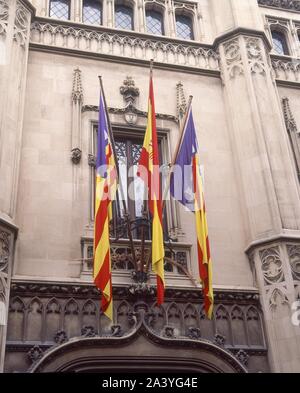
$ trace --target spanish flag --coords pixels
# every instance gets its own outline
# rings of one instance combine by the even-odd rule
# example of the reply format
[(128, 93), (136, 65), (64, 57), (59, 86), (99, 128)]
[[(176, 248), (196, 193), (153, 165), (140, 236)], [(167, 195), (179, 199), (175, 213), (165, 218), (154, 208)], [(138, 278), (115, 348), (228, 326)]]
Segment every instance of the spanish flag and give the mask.
[(162, 221), (162, 207), (160, 182), (159, 163), (159, 156), (157, 136), (156, 121), (154, 101), (152, 74), (151, 74), (150, 78), (147, 125), (146, 132), (139, 162), (138, 173), (148, 188), (148, 200), (149, 208), (152, 218), (152, 268), (157, 276), (157, 304), (160, 305), (164, 302), (164, 288), (165, 284), (164, 279), (164, 245)]
[(109, 128), (102, 88), (101, 87), (99, 109), (99, 117), (97, 141), (96, 174), (95, 201), (94, 243), (94, 270), (93, 275), (95, 284), (102, 294), (101, 304), (102, 310), (107, 317), (113, 320), (112, 288), (111, 265), (110, 245), (109, 236), (109, 223), (112, 217), (112, 201), (115, 196), (117, 184), (117, 169), (115, 164), (115, 160), (109, 135)]
[(205, 311), (208, 318), (211, 320), (214, 300), (212, 284), (212, 264), (210, 250), (206, 212), (202, 180), (200, 172), (199, 157), (199, 151), (196, 133), (191, 106), (189, 106), (181, 143), (172, 169), (170, 187), (171, 195), (186, 207), (195, 214), (197, 240), (198, 265), (199, 271), (199, 277), (202, 284)]

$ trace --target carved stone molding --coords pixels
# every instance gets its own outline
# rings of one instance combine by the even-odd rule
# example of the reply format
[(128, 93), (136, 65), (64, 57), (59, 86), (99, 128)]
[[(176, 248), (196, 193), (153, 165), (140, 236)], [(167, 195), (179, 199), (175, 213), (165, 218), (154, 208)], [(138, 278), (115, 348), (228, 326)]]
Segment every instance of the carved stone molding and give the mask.
[[(132, 105), (127, 106), (129, 107), (123, 108), (108, 108), (108, 112), (114, 114), (123, 115), (123, 117), (126, 113), (126, 112), (130, 111), (135, 114), (142, 117), (147, 118), (148, 113), (146, 111), (142, 111), (138, 109)], [(166, 114), (156, 113), (156, 118), (159, 119), (173, 121), (177, 123), (179, 119), (175, 116)], [(83, 105), (82, 110), (83, 114), (85, 112), (98, 112), (100, 108), (96, 105)]]
[[(100, 294), (98, 289), (93, 285), (82, 285), (54, 283), (32, 282), (24, 282), (12, 281), (11, 286), (11, 291), (19, 294), (30, 296), (34, 296), (34, 294), (39, 293), (46, 296), (59, 295), (63, 296), (70, 295), (75, 298), (82, 296), (87, 296), (98, 300)], [(254, 304), (259, 305), (259, 296), (257, 292), (225, 291), (221, 291), (215, 290), (214, 298), (217, 302), (221, 302), (225, 304), (231, 304), (235, 302), (246, 305)], [(169, 299), (183, 302), (190, 301), (197, 301), (201, 300), (201, 289), (191, 289), (183, 291), (173, 288), (166, 288), (165, 297)], [(123, 299), (128, 299), (130, 296), (126, 287), (113, 287), (113, 296)]]
[(284, 81), (288, 82), (299, 83), (300, 81), (300, 61), (297, 59), (292, 60), (286, 59), (280, 59), (273, 57), (272, 58), (272, 67), (274, 71), (275, 75), (275, 78), (279, 81)]
[(8, 0), (0, 0), (0, 36), (2, 35), (6, 35), (8, 22), (9, 12), (9, 4)]
[(264, 6), (286, 9), (294, 11), (300, 11), (300, 0), (258, 0), (258, 4)]
[(65, 49), (77, 50), (88, 53), (93, 53), (112, 56), (150, 61), (151, 58), (158, 63), (190, 67), (215, 72), (219, 72), (219, 55), (211, 48), (203, 47), (196, 44), (191, 45), (168, 40), (151, 38), (139, 37), (136, 33), (130, 34), (129, 32), (125, 34), (104, 30), (100, 27), (96, 29), (79, 28), (70, 22), (66, 24), (57, 24), (54, 22), (48, 23), (41, 20), (37, 20), (31, 24), (31, 43), (44, 46)]

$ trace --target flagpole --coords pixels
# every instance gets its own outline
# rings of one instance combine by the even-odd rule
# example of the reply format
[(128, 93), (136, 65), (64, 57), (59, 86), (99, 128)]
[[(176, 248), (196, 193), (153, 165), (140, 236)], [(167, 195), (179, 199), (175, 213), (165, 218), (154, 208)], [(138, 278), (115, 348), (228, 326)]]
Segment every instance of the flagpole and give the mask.
[(100, 87), (102, 92), (108, 126), (109, 130), (108, 130), (112, 146), (113, 153), (114, 155), (118, 178), (119, 187), (121, 196), (125, 219), (126, 219), (128, 235), (129, 239), (133, 262), (136, 270), (137, 270), (137, 265), (134, 246), (131, 229), (130, 216), (127, 210), (126, 204), (125, 201), (125, 196), (123, 188), (122, 183), (123, 182), (119, 181), (120, 177), (119, 166), (115, 149), (115, 143), (111, 125), (107, 107), (105, 95), (103, 85), (102, 78), (99, 74), (98, 79), (99, 77)]
[[(181, 145), (188, 115), (191, 105), (193, 97), (194, 96), (190, 95), (189, 98), (187, 109), (180, 131), (180, 136), (172, 158), (172, 160), (170, 164), (170, 171), (168, 175), (167, 181), (165, 189), (163, 196), (162, 205), (162, 214), (164, 214), (164, 210), (167, 193), (170, 186), (172, 171), (173, 173), (173, 167), (175, 163), (179, 149)], [(146, 273), (149, 269), (149, 266), (151, 258), (151, 249), (146, 264)], [(153, 60), (151, 60), (150, 63), (150, 75), (152, 75), (152, 70)]]
[(178, 140), (178, 142), (174, 152), (172, 160), (170, 164), (170, 168), (165, 189), (162, 202), (162, 210), (164, 211), (165, 204), (168, 191), (170, 187), (171, 177), (171, 176), (173, 172), (173, 168), (175, 164), (177, 158), (178, 152), (181, 146), (183, 138), (189, 111), (191, 107), (193, 96), (191, 95), (190, 94), (187, 108), (180, 132), (180, 136)]
[[(144, 270), (144, 266), (145, 250), (145, 227), (142, 223), (141, 243), (141, 271), (143, 274)], [(144, 221), (146, 216), (147, 208), (146, 198), (147, 198), (146, 186), (145, 185), (144, 192), (144, 199), (142, 216)], [(154, 61), (152, 58), (150, 61), (150, 82), (152, 77), (153, 79), (153, 69)], [(147, 263), (146, 262), (145, 267), (147, 266), (148, 260)], [(150, 250), (150, 256), (151, 254), (151, 248)]]

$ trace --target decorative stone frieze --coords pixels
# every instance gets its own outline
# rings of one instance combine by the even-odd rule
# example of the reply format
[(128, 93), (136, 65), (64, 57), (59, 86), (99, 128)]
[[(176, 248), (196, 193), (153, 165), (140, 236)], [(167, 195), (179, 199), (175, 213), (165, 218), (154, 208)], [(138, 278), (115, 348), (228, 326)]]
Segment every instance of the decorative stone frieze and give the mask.
[(129, 295), (126, 287), (114, 287), (114, 325), (110, 324), (99, 308), (99, 292), (93, 285), (79, 285), (20, 282), (12, 282), (7, 349), (20, 357), (24, 356), (24, 348), (31, 351), (33, 357), (39, 356), (40, 350), (32, 345), (43, 348), (61, 344), (72, 338), (81, 336), (88, 337), (112, 337), (119, 338), (127, 336), (138, 327), (141, 321), (158, 337), (165, 338), (172, 341), (177, 339), (214, 342), (215, 338), (220, 346), (231, 351), (237, 351), (243, 349), (246, 353), (265, 357), (267, 352), (259, 303), (257, 293), (245, 292), (228, 292), (216, 291), (215, 296), (216, 301), (213, 321), (209, 321), (204, 315), (202, 294), (200, 290), (184, 290), (167, 288), (165, 304), (159, 307), (155, 304), (155, 294), (151, 297), (144, 297), (140, 295), (135, 298)]
[(153, 38), (146, 38), (133, 34), (128, 33), (124, 34), (104, 30), (100, 27), (95, 30), (75, 27), (70, 23), (67, 25), (52, 23), (37, 20), (31, 24), (31, 43), (38, 46), (48, 47), (50, 49), (70, 49), (92, 54), (99, 54), (114, 57), (148, 61), (151, 59), (158, 63), (196, 68), (208, 72), (219, 72), (219, 55), (211, 48), (204, 47), (198, 44), (186, 44), (168, 40), (161, 40)]
[(292, 59), (294, 60), (286, 59), (281, 59), (273, 57), (272, 60), (272, 67), (274, 71), (276, 80), (280, 83), (281, 81), (286, 82), (293, 82), (300, 83), (300, 60), (298, 59)]
[(258, 4), (262, 6), (266, 6), (270, 7), (286, 9), (294, 11), (300, 11), (300, 0), (258, 0)]

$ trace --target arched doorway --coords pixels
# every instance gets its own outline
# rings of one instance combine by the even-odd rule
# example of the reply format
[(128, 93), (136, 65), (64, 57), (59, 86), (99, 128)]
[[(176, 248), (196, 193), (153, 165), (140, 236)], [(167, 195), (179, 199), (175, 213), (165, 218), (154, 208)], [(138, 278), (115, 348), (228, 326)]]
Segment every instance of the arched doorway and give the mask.
[(28, 370), (33, 373), (46, 372), (89, 372), (106, 373), (110, 372), (135, 373), (141, 372), (172, 373), (192, 372), (203, 373), (247, 373), (246, 369), (232, 354), (223, 348), (205, 340), (181, 339), (170, 339), (158, 336), (143, 325), (128, 336), (120, 337), (97, 337), (75, 338), (65, 343), (50, 349)]

